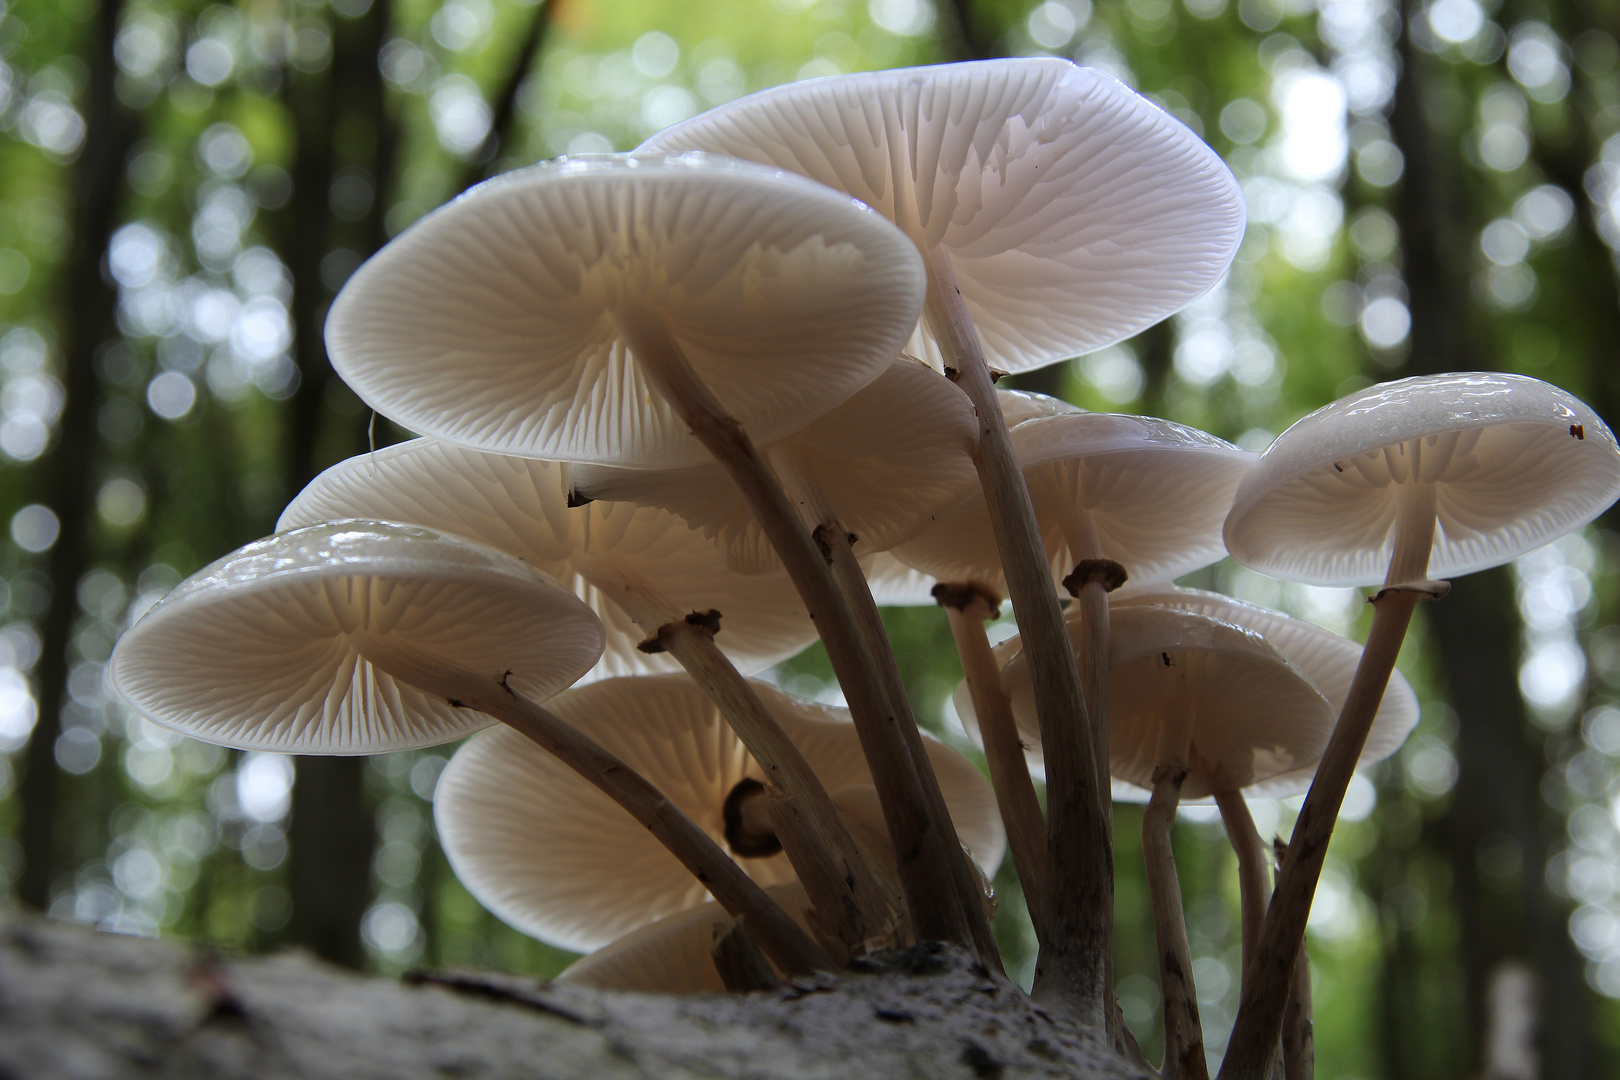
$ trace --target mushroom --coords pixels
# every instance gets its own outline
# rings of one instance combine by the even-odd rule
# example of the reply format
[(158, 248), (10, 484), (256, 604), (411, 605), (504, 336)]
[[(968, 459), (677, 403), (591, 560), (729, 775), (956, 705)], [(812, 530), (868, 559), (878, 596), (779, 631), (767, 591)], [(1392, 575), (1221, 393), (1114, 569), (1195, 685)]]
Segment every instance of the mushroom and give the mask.
[[(671, 994), (720, 993), (727, 989), (713, 957), (716, 940), (736, 921), (719, 905), (709, 902), (666, 917), (631, 932), (571, 964), (555, 982), (618, 991)], [(767, 894), (802, 924), (807, 926), (808, 897), (797, 883), (767, 887)]]
[(974, 945), (995, 963), (994, 940), (967, 897), (969, 871), (955, 852), (946, 813), (918, 749), (908, 703), (893, 698), (873, 649), (826, 563), (752, 442), (774, 440), (820, 415), (883, 372), (914, 325), (925, 285), (918, 253), (894, 226), (850, 198), (797, 176), (727, 158), (647, 155), (569, 159), (507, 174), (440, 209), (394, 240), (349, 280), (327, 323), (334, 366), (366, 401), (417, 429), (489, 450), (638, 467), (695, 464), (706, 447), (743, 491), (817, 623), (862, 735), (902, 858), (909, 907), (924, 936)]
[[(560, 947), (581, 951), (599, 948), (646, 924), (703, 903), (706, 893), (609, 802), (508, 731), (496, 729), (463, 744), (442, 775), (435, 793), (435, 816), (443, 846), (457, 875), (481, 903), (521, 931)], [(551, 711), (594, 738), (657, 786), (681, 812), (728, 849), (747, 873), (765, 887), (795, 880), (773, 817), (765, 774), (725, 723), (713, 702), (683, 674), (605, 680), (578, 688), (551, 702)], [(870, 783), (870, 773), (846, 711), (796, 698), (770, 685), (754, 683), (753, 688), (829, 791)], [(993, 873), (1004, 844), (989, 788), (970, 762), (931, 737), (926, 744), (952, 812), (982, 866)], [(882, 817), (862, 823), (882, 830)], [(866, 858), (874, 855), (868, 834)]]
[[(1528, 377), (1490, 373), (1457, 373), (1413, 378), (1371, 386), (1301, 418), (1275, 441), (1240, 487), (1225, 528), (1226, 544), (1239, 563), (1270, 573), (1320, 584), (1384, 584), (1371, 600), (1376, 610), (1362, 659), (1294, 829), (1256, 954), (1255, 971), (1282, 971), (1295, 961), (1330, 834), (1417, 601), (1444, 593), (1446, 586), (1427, 575), (1466, 573), (1507, 561), (1590, 521), (1620, 495), (1620, 452), (1610, 431), (1587, 405), (1556, 387)], [(1261, 1068), (1276, 1044), (1288, 993), (1287, 980), (1257, 979), (1244, 992), (1223, 1073), (1238, 1075)]]
[(551, 697), (594, 665), (603, 644), (600, 624), (572, 593), (507, 554), (426, 528), (351, 519), (296, 529), (248, 545), (194, 574), (146, 613), (123, 637), (110, 660), (110, 681), (121, 697), (147, 719), (212, 742), (240, 748), (331, 754), (371, 753), (447, 742), (498, 720), (510, 725), (627, 810), (734, 914), (746, 914), (767, 951), (784, 970), (809, 971), (831, 964), (823, 952), (704, 833), (623, 762), (535, 702)]
[(1008, 372), (1036, 367), (1114, 343), (1162, 319), (1211, 287), (1229, 264), (1243, 232), (1242, 201), (1235, 181), (1220, 159), (1184, 126), (1109, 76), (1054, 58), (1002, 60), (809, 80), (746, 97), (657, 133), (644, 147), (661, 151), (706, 150), (792, 169), (851, 194), (891, 217), (917, 244), (929, 273), (924, 322), (909, 350), (957, 374), (979, 414), (981, 443), (976, 459), (1015, 606), (1038, 661), (1035, 672), (1057, 797), (1051, 802), (1052, 895), (1065, 897), (1065, 916), (1044, 941), (1036, 982), (1081, 1004), (1100, 1025), (1104, 1020), (1111, 892), (1106, 815), (1082, 694), (1058, 606), (1046, 584), (1035, 520), (995, 397), (987, 355)]
[[(969, 452), (975, 436), (972, 408), (958, 388), (922, 363), (903, 357), (850, 399), (795, 432), (760, 448), (809, 529), (824, 528), (827, 539), (854, 534), (862, 554), (886, 551), (926, 527), (930, 513), (950, 501), (974, 478)], [(587, 497), (620, 500), (671, 511), (719, 542), (733, 568), (749, 574), (781, 566), (743, 497), (717, 463), (675, 469), (635, 470), (587, 465), (574, 467), (574, 490)]]
[(452, 531), (494, 546), (570, 583), (612, 628), (607, 640), (612, 651), (595, 671), (669, 670), (665, 652), (702, 682), (779, 786), (794, 800), (795, 814), (810, 838), (794, 854), (810, 891), (847, 945), (855, 948), (888, 920), (886, 904), (812, 771), (723, 652), (716, 635), (728, 651), (757, 667), (800, 650), (814, 638), (814, 628), (780, 572), (747, 577), (729, 571), (715, 546), (670, 513), (607, 501), (571, 506), (568, 465), (521, 459), (466, 449), (434, 439), (416, 439), (338, 463), (313, 480), (282, 513), (282, 528), (338, 517), (369, 516)]
[[(1172, 1075), (1206, 1075), (1188, 950), (1170, 844), (1170, 831), (1180, 799), (1214, 796), (1223, 809), (1242, 802), (1241, 789), (1314, 762), (1326, 742), (1333, 715), (1329, 703), (1290, 661), (1256, 632), (1192, 611), (1144, 605), (1122, 606), (1114, 612), (1110, 688), (1112, 775), (1152, 793), (1143, 821), (1143, 843), (1165, 994), (1166, 1072)], [(1009, 642), (1010, 659), (1000, 676), (1021, 731), (1033, 740), (1035, 725), (1028, 655)], [(966, 718), (973, 715), (958, 691), (958, 703)]]

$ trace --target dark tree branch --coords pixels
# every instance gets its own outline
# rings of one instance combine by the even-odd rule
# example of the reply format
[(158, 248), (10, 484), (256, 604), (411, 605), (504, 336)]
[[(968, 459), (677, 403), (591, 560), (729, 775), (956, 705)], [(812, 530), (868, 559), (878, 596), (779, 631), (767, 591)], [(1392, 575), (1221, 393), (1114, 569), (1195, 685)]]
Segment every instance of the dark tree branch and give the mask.
[(458, 192), (468, 189), (489, 176), (501, 152), (509, 147), (516, 118), (518, 98), (535, 60), (543, 46), (550, 28), (553, 0), (539, 0), (528, 28), (495, 98), (489, 132), (470, 160), (457, 187)]

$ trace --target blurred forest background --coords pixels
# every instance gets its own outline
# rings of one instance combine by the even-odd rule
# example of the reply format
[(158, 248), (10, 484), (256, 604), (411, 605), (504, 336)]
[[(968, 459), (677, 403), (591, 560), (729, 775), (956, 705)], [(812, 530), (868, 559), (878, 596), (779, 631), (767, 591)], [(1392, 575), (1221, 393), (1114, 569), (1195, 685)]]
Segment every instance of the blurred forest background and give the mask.
[[(1257, 449), (1303, 412), (1370, 381), (1443, 370), (1503, 369), (1553, 380), (1620, 420), (1620, 3), (1595, 0), (648, 0), (0, 0), (0, 896), (108, 931), (201, 938), (246, 951), (302, 944), (334, 960), (392, 974), (417, 965), (479, 965), (550, 974), (569, 959), (494, 921), (453, 879), (434, 838), (430, 800), (447, 748), (354, 761), (226, 752), (145, 724), (108, 699), (102, 669), (118, 631), (188, 572), (270, 529), (284, 502), (324, 465), (403, 436), (333, 378), (319, 331), (333, 293), (365, 256), (428, 210), (492, 173), (561, 153), (631, 148), (650, 132), (751, 90), (815, 75), (978, 57), (1056, 53), (1112, 71), (1198, 131), (1230, 162), (1248, 198), (1249, 233), (1226, 283), (1174, 320), (1124, 344), (1021, 380), (1090, 408), (1167, 415)], [(1445, 602), (1426, 606), (1401, 664), (1423, 698), (1423, 723), (1403, 751), (1353, 788), (1311, 921), (1321, 1078), (1620, 1077), (1620, 519), (1612, 516), (1505, 570), (1464, 579)], [(1218, 1054), (1237, 1002), (1237, 878), (1218, 820), (1188, 809), (1177, 836), (1206, 1035)], [(1119, 812), (1119, 988), (1129, 1021), (1155, 1046), (1157, 990), (1134, 810)], [(960, 676), (941, 612), (889, 613), (921, 715), (948, 736), (961, 731), (946, 698)], [(1190, 580), (1358, 634), (1360, 594), (1280, 584), (1225, 563)], [(1003, 874), (1000, 928), (1011, 968), (1027, 972), (1031, 942), (1014, 880)], [(794, 690), (830, 695), (825, 662), (812, 653), (775, 673)], [(1539, 1027), (1534, 1061), (1507, 1036), (1529, 1009)], [(1288, 830), (1294, 804), (1256, 806), (1262, 830)]]

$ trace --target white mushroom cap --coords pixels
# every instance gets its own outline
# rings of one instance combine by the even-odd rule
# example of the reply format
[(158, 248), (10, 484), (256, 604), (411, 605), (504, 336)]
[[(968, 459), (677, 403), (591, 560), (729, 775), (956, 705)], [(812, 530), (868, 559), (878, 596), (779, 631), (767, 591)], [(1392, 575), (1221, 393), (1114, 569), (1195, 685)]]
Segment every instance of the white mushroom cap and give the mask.
[(881, 373), (902, 347), (920, 309), (925, 281), (918, 254), (888, 221), (846, 196), (787, 173), (703, 155), (572, 157), (502, 175), (423, 218), (356, 271), (332, 306), (326, 333), (334, 367), (368, 404), (413, 429), (483, 450), (533, 457), (661, 468), (704, 461), (708, 455), (638, 367), (615, 323), (615, 312), (653, 310), (667, 325), (701, 379), (758, 442), (778, 438), (832, 407)]
[[(516, 733), (502, 727), (470, 740), (455, 754), (435, 790), (435, 817), (442, 843), (458, 877), (482, 904), (517, 929), (560, 947), (584, 951), (601, 947), (638, 927), (705, 902), (708, 892), (667, 851), (623, 810)], [(682, 675), (603, 680), (551, 701), (549, 708), (640, 772), (694, 822), (725, 846), (724, 802), (741, 781), (765, 776), (701, 689)], [(752, 686), (829, 791), (872, 781), (847, 711), (804, 701), (763, 683)], [(956, 752), (925, 736), (933, 765), (963, 841), (993, 870), (1005, 845), (992, 791), (972, 764)], [(795, 875), (784, 853), (738, 859), (749, 875), (765, 887), (790, 882)]]
[[(986, 61), (809, 80), (750, 95), (655, 134), (644, 146), (658, 151), (705, 150), (786, 168), (853, 195), (890, 217), (921, 247), (945, 250), (992, 364), (1013, 371), (1034, 368), (1125, 339), (1184, 306), (1215, 284), (1231, 260), (1243, 233), (1243, 202), (1235, 180), (1216, 154), (1183, 125), (1108, 75), (1053, 58)], [(944, 362), (931, 336), (921, 335), (907, 350), (936, 366)]]
[(887, 552), (880, 552), (862, 558), (861, 563), (875, 602), (881, 606), (934, 606), (936, 602), (932, 591), (937, 579), (904, 564)]
[[(1113, 777), (1137, 788), (1151, 788), (1154, 768), (1184, 754), (1190, 770), (1182, 790), (1186, 800), (1201, 799), (1223, 788), (1245, 788), (1279, 775), (1315, 765), (1326, 745), (1335, 717), (1328, 703), (1301, 672), (1257, 633), (1198, 613), (1148, 606), (1125, 606), (1111, 612), (1110, 765)], [(997, 648), (1011, 657), (1003, 669), (1002, 684), (1011, 701), (1020, 736), (1033, 762), (1038, 764), (1040, 739), (1026, 657), (1015, 638)], [(959, 689), (954, 700), (965, 722), (977, 729), (970, 698)], [(1176, 744), (1182, 724), (1190, 716), (1190, 752)], [(1072, 639), (1080, 636), (1077, 618), (1066, 619)]]
[[(1207, 615), (1258, 633), (1297, 667), (1326, 699), (1335, 717), (1341, 710), (1363, 650), (1360, 644), (1316, 624), (1212, 592), (1183, 588), (1153, 588), (1137, 591), (1128, 586), (1111, 597), (1114, 612), (1131, 605), (1146, 605), (1190, 611)], [(1388, 757), (1401, 747), (1420, 719), (1420, 704), (1410, 684), (1399, 671), (1393, 672), (1357, 765), (1364, 769)], [(1305, 793), (1314, 775), (1315, 765), (1276, 776), (1247, 788), (1247, 794), (1259, 797), (1283, 797)], [(1148, 793), (1142, 790), (1138, 797), (1145, 801)]]
[[(774, 466), (780, 462), (802, 474), (812, 491), (825, 494), (831, 513), (856, 537), (858, 554), (884, 550), (926, 528), (929, 513), (951, 500), (963, 486), (977, 481), (970, 454), (978, 432), (971, 402), (953, 383), (918, 361), (901, 358), (851, 398), (799, 430), (762, 449)], [(668, 470), (632, 470), (582, 464), (574, 469), (575, 490), (590, 497), (622, 500), (671, 511), (719, 542), (733, 569), (752, 574), (782, 565), (735, 483), (716, 462)], [(810, 507), (813, 519), (821, 508)]]
[[(640, 928), (578, 960), (560, 975), (556, 981), (608, 990), (673, 994), (718, 993), (726, 991), (711, 954), (716, 938), (736, 921), (717, 903), (708, 902)], [(805, 913), (811, 906), (803, 887), (796, 882), (767, 888), (767, 893), (792, 917), (808, 930)]]
[[(1218, 560), (1226, 553), (1219, 533), (1234, 491), (1253, 465), (1255, 455), (1197, 429), (1154, 418), (1118, 414), (1076, 413), (1032, 418), (1012, 428), (1011, 438), (1026, 478), (1054, 581), (1059, 583), (1081, 559), (1108, 558), (1123, 564), (1133, 582), (1167, 581)], [(974, 582), (1001, 594), (1006, 590), (988, 508), (981, 491), (973, 485), (949, 508), (936, 513), (932, 527), (892, 551), (899, 560), (949, 582)], [(1076, 531), (1093, 530), (1097, 549), (1084, 553), (1071, 541)], [(1086, 510), (1089, 524), (1076, 525), (1076, 510)]]
[(679, 670), (678, 664), (665, 654), (647, 655), (636, 648), (648, 635), (624, 612), (625, 590), (649, 585), (674, 607), (676, 617), (695, 611), (721, 610), (721, 631), (715, 642), (743, 671), (755, 671), (798, 653), (816, 638), (815, 628), (783, 570), (748, 578), (730, 571), (717, 547), (672, 514), (607, 502), (569, 508), (569, 465), (478, 452), (433, 439), (417, 439), (349, 459), (326, 470), (306, 487), (282, 513), (281, 529), (329, 519), (362, 516), (412, 523), (467, 536), (518, 557), (570, 586), (598, 614), (606, 628), (606, 648), (590, 678)]
[(144, 717), (204, 741), (245, 749), (354, 756), (444, 743), (495, 723), (488, 716), (421, 693), (374, 668), (357, 653), (349, 635), (359, 633), (396, 639), (469, 671), (507, 676), (511, 689), (533, 700), (544, 700), (571, 684), (594, 664), (602, 648), (601, 624), (570, 592), (518, 560), (488, 547), (424, 528), (372, 521), (335, 521), (286, 532), (249, 544), (192, 575), (148, 611), (121, 639), (110, 662), (111, 684)]
[(1278, 437), (1240, 487), (1224, 530), (1227, 546), (1240, 564), (1274, 576), (1321, 585), (1371, 585), (1383, 581), (1393, 548), (1397, 487), (1411, 480), (1416, 440), (1418, 479), (1435, 485), (1437, 525), (1427, 571), (1434, 577), (1454, 576), (1498, 565), (1591, 521), (1620, 495), (1620, 451), (1612, 434), (1590, 407), (1559, 388), (1529, 377), (1494, 373), (1459, 373), (1416, 377), (1370, 387), (1308, 414)]

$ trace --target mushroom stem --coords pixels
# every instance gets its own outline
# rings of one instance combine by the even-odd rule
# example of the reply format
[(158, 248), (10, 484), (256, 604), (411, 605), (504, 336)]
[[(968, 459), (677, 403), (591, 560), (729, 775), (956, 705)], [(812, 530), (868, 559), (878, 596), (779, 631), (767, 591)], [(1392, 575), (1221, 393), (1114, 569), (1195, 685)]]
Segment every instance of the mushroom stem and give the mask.
[(958, 382), (976, 408), (981, 435), (974, 458), (1030, 665), (1048, 783), (1048, 935), (1036, 963), (1035, 997), (1065, 1001), (1082, 1022), (1101, 1030), (1107, 1027), (1113, 922), (1113, 854), (1091, 730), (1072, 647), (1057, 600), (1025, 479), (1011, 443), (978, 335), (957, 284), (948, 253), (936, 248), (922, 249), (929, 280), (924, 316), (959, 369)]
[(1267, 847), (1258, 832), (1243, 795), (1236, 788), (1223, 788), (1215, 792), (1214, 797), (1238, 862), (1241, 905), (1242, 981), (1246, 985), (1250, 978), (1270, 890)]
[[(1080, 673), (1082, 690), (1091, 726), (1092, 744), (1098, 772), (1099, 792), (1111, 792), (1108, 697), (1111, 660), (1111, 633), (1108, 594), (1125, 582), (1127, 575), (1122, 565), (1104, 558), (1090, 511), (1076, 502), (1061, 501), (1060, 524), (1071, 555), (1077, 560), (1074, 570), (1062, 583), (1079, 604), (1081, 619)], [(1102, 798), (1103, 827), (1112, 835), (1112, 797)]]
[(917, 936), (972, 947), (975, 941), (957, 895), (948, 850), (940, 830), (931, 826), (926, 795), (878, 670), (846, 600), (834, 581), (827, 557), (818, 548), (745, 431), (700, 380), (661, 318), (647, 312), (628, 309), (617, 312), (618, 326), (644, 372), (738, 486), (796, 586), (820, 632), (835, 673), (845, 693), (880, 798)]
[(818, 527), (812, 535), (829, 551), (834, 577), (855, 612), (869, 650), (877, 661), (887, 694), (929, 802), (926, 808), (931, 821), (938, 824), (962, 913), (980, 959), (993, 971), (1002, 972), (1003, 967), (990, 925), (980, 881), (959, 838), (912, 713), (899, 668), (866, 578), (851, 548), (851, 536), (835, 518)]
[(1173, 765), (1155, 768), (1152, 795), (1143, 816), (1143, 852), (1155, 930), (1163, 1001), (1165, 1049), (1161, 1074), (1164, 1080), (1207, 1080), (1208, 1075), (1179, 884), (1170, 837), (1187, 768)]
[(1398, 485), (1394, 552), (1384, 588), (1369, 599), (1374, 615), (1367, 642), (1336, 724), (1297, 819), (1266, 915), (1252, 967), (1255, 977), (1245, 983), (1235, 1025), (1219, 1075), (1222, 1080), (1257, 1080), (1264, 1075), (1279, 1037), (1289, 994), (1293, 964), (1303, 945), (1306, 922), (1338, 812), (1380, 704), (1417, 603), (1436, 594), (1424, 581), (1436, 523), (1433, 485), (1426, 484)]
[(513, 692), (501, 679), (464, 670), (403, 642), (383, 636), (351, 634), (352, 644), (369, 663), (406, 685), (446, 698), (454, 705), (480, 711), (508, 725), (563, 762), (626, 810), (689, 870), (731, 915), (746, 917), (757, 942), (775, 964), (789, 977), (834, 968), (833, 962), (803, 929), (702, 830), (634, 769), (553, 713)]
[(1002, 971), (999, 953), (986, 915), (978, 878), (960, 842), (916, 723), (899, 666), (865, 575), (852, 550), (857, 538), (841, 524), (832, 498), (787, 439), (766, 450), (768, 461), (781, 483), (785, 494), (799, 509), (801, 520), (830, 564), (833, 577), (855, 617), (867, 651), (875, 661), (888, 700), (928, 801), (926, 808), (930, 820), (940, 825), (963, 919), (981, 958), (991, 970)]
[(729, 928), (717, 934), (711, 953), (714, 965), (728, 991), (744, 993), (773, 989), (781, 985), (781, 980), (770, 966), (750, 932), (745, 916), (738, 916)]
[(975, 586), (939, 585), (934, 588), (935, 599), (945, 609), (973, 702), (993, 786), (1023, 892), (1039, 940), (1046, 936), (1047, 829), (1009, 700), (1000, 683), (999, 674), (983, 622), (995, 616), (990, 600)]
[(771, 782), (786, 795), (783, 811), (798, 822), (793, 843), (784, 842), (791, 863), (824, 924), (852, 954), (860, 954), (866, 941), (884, 935), (893, 919), (883, 893), (830, 796), (799, 749), (789, 738), (747, 682), (714, 643), (713, 632), (704, 623), (681, 620), (657, 628), (656, 639), (709, 695)]
[[(1289, 998), (1285, 1012), (1282, 1038), (1283, 1080), (1314, 1080), (1314, 1027), (1312, 1011), (1312, 994), (1310, 968), (1306, 943), (1302, 942), (1293, 965)], [(1275, 842), (1275, 858), (1279, 866), (1288, 847), (1278, 838)]]

